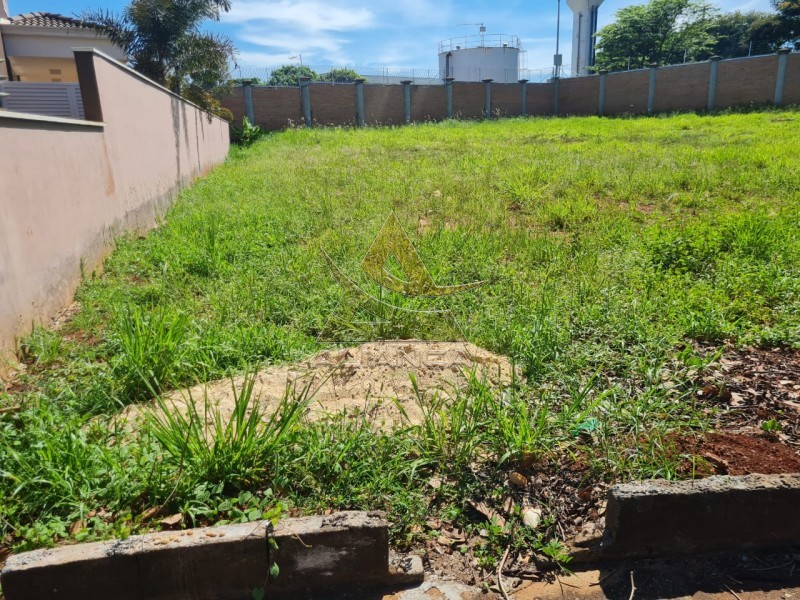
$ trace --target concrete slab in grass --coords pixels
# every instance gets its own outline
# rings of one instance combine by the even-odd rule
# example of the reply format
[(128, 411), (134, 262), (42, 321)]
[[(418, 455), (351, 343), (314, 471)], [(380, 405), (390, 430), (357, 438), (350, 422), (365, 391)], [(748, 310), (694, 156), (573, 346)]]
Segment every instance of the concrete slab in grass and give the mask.
[(609, 491), (605, 536), (598, 555), (607, 558), (660, 556), (783, 546), (800, 543), (800, 474), (776, 475), (719, 476), (693, 481), (644, 481), (613, 486)]
[[(273, 529), (269, 523), (263, 522), (137, 536), (121, 541), (86, 544), (29, 552), (9, 557), (0, 578), (7, 600), (54, 598), (69, 600), (114, 600), (251, 599), (255, 589), (265, 588), (267, 597), (303, 597), (328, 596), (361, 588), (407, 585), (421, 580), (421, 569), (409, 570), (390, 566), (388, 552), (388, 523), (381, 513), (343, 512), (327, 516), (284, 520)], [(270, 567), (277, 563), (280, 572), (277, 578), (270, 578)]]

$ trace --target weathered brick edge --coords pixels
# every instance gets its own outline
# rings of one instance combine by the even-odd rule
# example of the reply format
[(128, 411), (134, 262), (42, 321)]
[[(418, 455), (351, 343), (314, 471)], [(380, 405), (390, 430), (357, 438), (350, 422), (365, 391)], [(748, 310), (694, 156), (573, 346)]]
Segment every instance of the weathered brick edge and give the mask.
[(692, 481), (643, 481), (612, 486), (609, 490), (604, 538), (598, 547), (578, 552), (576, 556), (581, 562), (607, 559), (652, 557), (786, 546), (800, 543), (800, 474), (762, 475), (718, 476)]
[[(0, 576), (0, 583), (7, 600), (54, 598), (69, 600), (218, 599), (222, 600), (251, 599), (254, 588), (265, 588), (266, 598), (330, 596), (363, 588), (410, 585), (422, 580), (421, 568), (410, 571), (389, 565), (388, 524), (383, 514), (347, 511), (330, 515), (283, 520), (273, 529), (268, 522), (262, 522), (135, 536), (123, 541), (83, 544), (23, 553), (9, 557)], [(271, 564), (277, 564), (280, 572), (276, 579), (268, 577)], [(274, 538), (277, 550), (268, 542)]]

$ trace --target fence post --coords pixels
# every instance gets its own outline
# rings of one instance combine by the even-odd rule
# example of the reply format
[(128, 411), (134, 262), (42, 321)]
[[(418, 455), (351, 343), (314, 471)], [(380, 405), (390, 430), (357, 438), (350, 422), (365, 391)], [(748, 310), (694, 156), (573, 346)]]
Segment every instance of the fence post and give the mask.
[(364, 84), (367, 79), (361, 78), (355, 79), (356, 93), (357, 127), (364, 127), (365, 123), (365, 113), (364, 90)]
[(304, 122), (307, 127), (313, 127), (311, 108), (310, 93), (309, 86), (310, 88), (310, 77), (300, 77), (299, 82), (301, 97)]
[(604, 116), (605, 111), (606, 97), (606, 86), (608, 70), (599, 70), (598, 100), (598, 116)]
[(528, 89), (527, 87), (528, 79), (521, 79), (519, 80), (521, 92), (521, 116), (527, 116), (527, 93)]
[(648, 98), (647, 105), (647, 114), (653, 114), (655, 106), (656, 88), (656, 84), (658, 65), (657, 63), (651, 63), (650, 65)]
[(715, 55), (710, 58), (710, 67), (708, 87), (707, 111), (713, 111), (716, 106), (716, 98), (718, 75), (718, 66), (722, 56)]
[(413, 80), (402, 80), (401, 83), (403, 87), (404, 114), (403, 119), (405, 124), (409, 124), (411, 121), (411, 90), (410, 86)]
[(782, 48), (777, 51), (778, 55), (778, 66), (775, 89), (774, 100), (774, 104), (779, 107), (783, 102), (783, 98), (788, 60), (788, 56), (790, 52), (790, 48)]
[(489, 119), (492, 117), (492, 85), (493, 79), (488, 78), (482, 80), (484, 84), (485, 92), (485, 99), (484, 118)]
[(452, 77), (445, 77), (446, 103), (446, 109), (447, 119), (453, 119), (453, 90), (452, 90), (454, 78)]
[(245, 113), (251, 125), (255, 125), (255, 119), (252, 86), (252, 80), (242, 80), (242, 89), (245, 107)]

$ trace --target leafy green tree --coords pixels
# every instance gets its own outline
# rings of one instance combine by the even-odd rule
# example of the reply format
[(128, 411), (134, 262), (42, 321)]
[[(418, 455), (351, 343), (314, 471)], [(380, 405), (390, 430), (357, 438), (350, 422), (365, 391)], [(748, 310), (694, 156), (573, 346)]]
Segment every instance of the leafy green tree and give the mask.
[(83, 19), (97, 23), (103, 32), (126, 52), (133, 68), (177, 93), (188, 92), (195, 100), (207, 95), (230, 79), (229, 68), (235, 57), (235, 49), (231, 40), (225, 36), (200, 31), (202, 23), (207, 20), (218, 20), (222, 12), (229, 12), (232, 0), (132, 0), (120, 15), (101, 10), (84, 12)]
[(235, 78), (230, 81), (234, 85), (241, 85), (246, 82), (248, 82), (253, 85), (258, 86), (262, 86), (267, 85), (265, 81), (257, 77), (253, 77), (249, 78)]
[(777, 12), (754, 24), (753, 29), (754, 34), (763, 40), (768, 40), (768, 44), (771, 51), (777, 50), (781, 47), (789, 45), (800, 51), (800, 0), (771, 0), (772, 6)]
[(362, 77), (357, 72), (352, 69), (342, 68), (335, 68), (323, 74), (321, 74), (319, 80), (321, 81), (339, 83), (351, 83)]
[(715, 41), (710, 32), (717, 10), (709, 3), (699, 0), (651, 0), (646, 4), (630, 6), (620, 9), (616, 14), (617, 21), (599, 30), (598, 35), (596, 69), (621, 70), (629, 68), (642, 68), (652, 63), (661, 64), (672, 64), (695, 59), (708, 53)]
[(266, 85), (275, 86), (297, 86), (300, 77), (308, 77), (313, 81), (319, 81), (319, 74), (314, 71), (309, 67), (304, 65), (283, 65), (277, 69), (273, 70), (270, 78)]
[(731, 58), (766, 53), (771, 51), (769, 40), (765, 40), (755, 26), (763, 21), (774, 17), (770, 13), (755, 11), (743, 13), (739, 11), (720, 14), (713, 19), (709, 32), (715, 39), (714, 45), (706, 55), (698, 55), (699, 59), (706, 59), (715, 54), (724, 58)]

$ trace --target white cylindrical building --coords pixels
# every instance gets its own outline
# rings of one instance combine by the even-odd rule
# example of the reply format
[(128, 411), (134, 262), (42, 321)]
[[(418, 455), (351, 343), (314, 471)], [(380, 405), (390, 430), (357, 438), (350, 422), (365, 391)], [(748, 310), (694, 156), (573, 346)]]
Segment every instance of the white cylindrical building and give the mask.
[(594, 66), (595, 58), (595, 41), (594, 36), (597, 32), (598, 22), (598, 9), (604, 0), (567, 0), (568, 7), (573, 11), (572, 56), (571, 70), (573, 75), (581, 76), (591, 74), (590, 68)]
[(519, 78), (521, 44), (518, 36), (501, 34), (487, 34), (483, 31), (478, 35), (453, 38), (441, 42), (439, 46), (439, 72), (442, 79), (450, 77), (457, 81), (474, 82), (491, 79), (499, 83), (516, 83)]

